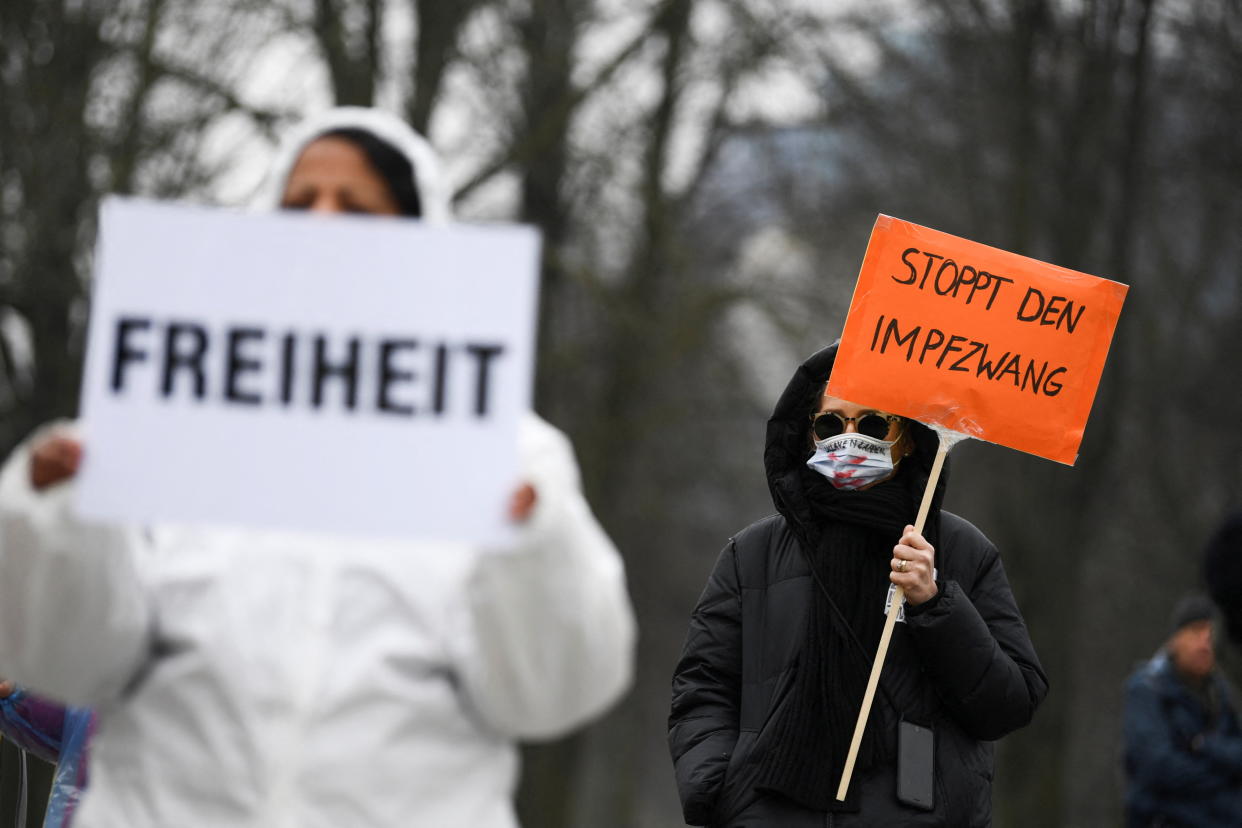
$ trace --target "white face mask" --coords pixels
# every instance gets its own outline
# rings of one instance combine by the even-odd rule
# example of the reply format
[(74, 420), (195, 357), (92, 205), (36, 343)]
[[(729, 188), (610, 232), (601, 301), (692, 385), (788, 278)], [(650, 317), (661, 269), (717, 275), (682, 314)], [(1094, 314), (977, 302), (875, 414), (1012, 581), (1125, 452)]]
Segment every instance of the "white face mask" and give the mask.
[(851, 432), (815, 441), (816, 451), (807, 461), (807, 465), (827, 478), (835, 488), (855, 490), (879, 481), (891, 475), (894, 468), (891, 451), (895, 441), (886, 441)]

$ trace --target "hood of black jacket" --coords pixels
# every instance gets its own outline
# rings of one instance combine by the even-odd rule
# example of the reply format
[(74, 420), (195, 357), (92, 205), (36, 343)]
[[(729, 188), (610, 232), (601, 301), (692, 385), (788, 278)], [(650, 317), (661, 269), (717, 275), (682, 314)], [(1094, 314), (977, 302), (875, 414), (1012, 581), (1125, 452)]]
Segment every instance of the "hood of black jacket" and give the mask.
[[(764, 464), (770, 492), (777, 511), (796, 527), (806, 526), (811, 519), (804, 485), (806, 462), (815, 450), (810, 435), (810, 413), (817, 408), (822, 389), (831, 374), (839, 343), (834, 343), (809, 356), (797, 369), (779, 398), (767, 425)], [(900, 461), (896, 476), (912, 489), (916, 504), (920, 502), (932, 469), (939, 442), (933, 430), (913, 420), (905, 420), (905, 426), (914, 437), (915, 451)], [(938, 481), (932, 507), (935, 515), (943, 500), (948, 474), (947, 458)], [(866, 401), (851, 401), (864, 405)]]

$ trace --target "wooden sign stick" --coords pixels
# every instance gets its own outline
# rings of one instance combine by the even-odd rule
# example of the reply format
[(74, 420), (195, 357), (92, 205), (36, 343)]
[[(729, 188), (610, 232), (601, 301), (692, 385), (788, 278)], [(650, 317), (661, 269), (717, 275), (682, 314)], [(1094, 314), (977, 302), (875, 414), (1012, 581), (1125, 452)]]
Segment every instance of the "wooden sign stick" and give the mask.
[[(840, 801), (845, 800), (861, 742), (896, 620), (904, 599), (904, 589), (897, 587), (887, 614), (878, 648), (866, 689), (836, 797)], [(932, 499), (943, 465), (951, 444), (944, 433), (937, 429), (940, 441), (916, 520), (915, 532), (922, 533), (929, 511)]]

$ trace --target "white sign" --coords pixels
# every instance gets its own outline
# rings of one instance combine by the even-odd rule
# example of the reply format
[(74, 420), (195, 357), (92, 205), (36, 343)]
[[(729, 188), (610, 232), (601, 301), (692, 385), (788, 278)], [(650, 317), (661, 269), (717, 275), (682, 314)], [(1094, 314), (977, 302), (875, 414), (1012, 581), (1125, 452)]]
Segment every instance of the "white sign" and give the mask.
[(530, 227), (430, 226), (404, 219), (262, 214), (112, 199), (102, 206), (82, 404), (86, 451), (80, 475), (80, 511), (90, 517), (138, 521), (210, 523), (492, 543), (507, 537), (507, 500), (519, 483), (516, 430), (530, 403), (537, 293), (538, 236)]

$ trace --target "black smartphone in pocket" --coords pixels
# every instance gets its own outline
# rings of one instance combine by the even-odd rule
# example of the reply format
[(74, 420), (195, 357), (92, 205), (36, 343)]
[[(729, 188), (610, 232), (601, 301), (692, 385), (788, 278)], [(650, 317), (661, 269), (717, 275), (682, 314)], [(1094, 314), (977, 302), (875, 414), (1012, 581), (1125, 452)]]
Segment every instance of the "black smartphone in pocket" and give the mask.
[(898, 802), (928, 811), (934, 809), (934, 731), (930, 728), (901, 719), (898, 730), (897, 795)]

